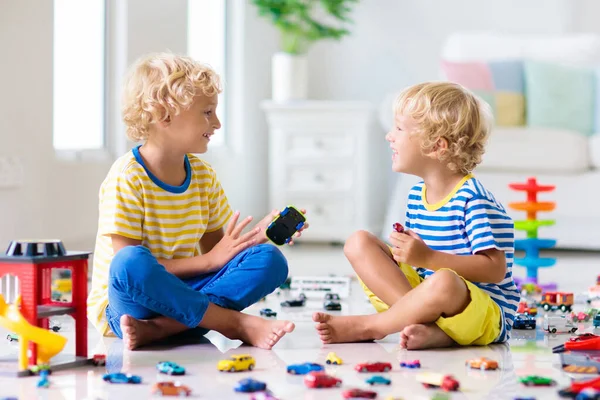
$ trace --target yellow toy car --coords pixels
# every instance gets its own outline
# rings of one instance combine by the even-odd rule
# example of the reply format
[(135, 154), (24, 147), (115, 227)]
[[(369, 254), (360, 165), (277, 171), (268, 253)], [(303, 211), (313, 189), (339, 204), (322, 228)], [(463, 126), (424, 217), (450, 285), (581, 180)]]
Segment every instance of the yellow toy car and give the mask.
[(334, 352), (329, 352), (326, 359), (326, 364), (342, 365), (343, 363), (342, 359), (337, 356)]
[(241, 355), (235, 355), (231, 356), (231, 358), (219, 361), (217, 367), (218, 371), (238, 372), (240, 371), (253, 370), (255, 366), (255, 360), (252, 356), (247, 354)]

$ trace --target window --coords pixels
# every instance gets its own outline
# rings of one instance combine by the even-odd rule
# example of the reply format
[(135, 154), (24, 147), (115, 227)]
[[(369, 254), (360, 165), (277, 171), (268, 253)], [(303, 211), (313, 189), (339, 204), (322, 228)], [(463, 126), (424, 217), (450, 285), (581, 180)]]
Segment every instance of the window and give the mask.
[[(224, 84), (225, 82), (225, 57), (226, 49), (225, 41), (226, 33), (225, 18), (226, 0), (188, 0), (188, 55), (198, 61), (211, 65), (220, 76)], [(226, 94), (225, 91), (219, 95), (219, 105), (217, 109), (217, 115), (221, 121), (222, 127), (211, 140), (211, 145), (220, 145), (224, 143), (226, 129)]]
[(53, 75), (53, 142), (55, 150), (86, 150), (101, 149), (105, 147), (105, 43), (106, 7), (105, 0), (54, 0), (54, 44)]

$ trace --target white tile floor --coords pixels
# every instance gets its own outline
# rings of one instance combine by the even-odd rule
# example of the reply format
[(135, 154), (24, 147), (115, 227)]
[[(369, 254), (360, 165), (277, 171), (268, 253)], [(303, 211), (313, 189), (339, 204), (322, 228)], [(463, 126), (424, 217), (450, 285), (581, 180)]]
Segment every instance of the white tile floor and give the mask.
[[(371, 360), (392, 362), (394, 370), (386, 375), (393, 381), (390, 387), (376, 387), (380, 399), (392, 394), (405, 399), (427, 399), (432, 397), (437, 391), (423, 388), (413, 377), (418, 371), (400, 369), (397, 364), (401, 360), (421, 359), (422, 371), (436, 371), (454, 374), (461, 384), (461, 391), (450, 395), (454, 399), (512, 399), (518, 396), (532, 396), (538, 399), (557, 399), (557, 388), (567, 385), (572, 377), (560, 370), (558, 356), (551, 353), (550, 348), (565, 341), (566, 335), (549, 336), (540, 331), (515, 331), (509, 346), (500, 345), (478, 348), (449, 349), (430, 351), (405, 351), (397, 346), (398, 335), (392, 335), (381, 342), (322, 346), (312, 328), (311, 313), (321, 308), (321, 302), (308, 302), (305, 308), (282, 311), (278, 305), (282, 298), (273, 295), (265, 302), (251, 307), (247, 312), (257, 315), (260, 308), (269, 307), (280, 312), (278, 317), (293, 320), (297, 325), (296, 331), (282, 340), (272, 352), (248, 347), (238, 348), (241, 342), (234, 342), (212, 333), (205, 339), (196, 343), (166, 345), (133, 352), (123, 351), (121, 340), (101, 338), (90, 328), (90, 353), (107, 352), (107, 368), (82, 368), (54, 373), (50, 378), (52, 387), (45, 389), (36, 388), (37, 378), (12, 378), (0, 377), (0, 396), (14, 396), (20, 399), (144, 399), (150, 397), (150, 387), (155, 382), (166, 377), (156, 375), (155, 363), (162, 360), (174, 361), (187, 368), (187, 374), (179, 380), (193, 389), (193, 398), (214, 399), (249, 399), (250, 395), (233, 393), (233, 386), (241, 379), (250, 377), (266, 382), (271, 390), (281, 399), (301, 399), (308, 400), (341, 398), (341, 391), (351, 387), (365, 387), (364, 378), (372, 374), (359, 374), (353, 370), (354, 364)], [(559, 261), (558, 265), (542, 273), (543, 279), (558, 281), (562, 289), (583, 290), (593, 282), (596, 274), (600, 273), (600, 254), (588, 253), (558, 253)], [(352, 272), (342, 256), (341, 248), (299, 246), (284, 250), (290, 261), (291, 274), (302, 275)], [(322, 363), (327, 353), (333, 350), (344, 360), (345, 365), (327, 369), (344, 381), (341, 389), (306, 389), (300, 377), (287, 375), (284, 367), (289, 364), (308, 361)], [(217, 373), (216, 362), (230, 354), (249, 353), (256, 357), (257, 367), (253, 373)], [(101, 375), (106, 372), (122, 371), (142, 376), (142, 385), (111, 385), (101, 381)], [(359, 288), (355, 286), (351, 299), (343, 303), (343, 314), (360, 314), (373, 312)], [(502, 365), (499, 371), (485, 372), (465, 369), (464, 360), (484, 355), (497, 360)], [(554, 378), (559, 384), (554, 388), (525, 388), (517, 382), (517, 376), (537, 374)], [(0, 339), (0, 360), (16, 354), (17, 345)], [(69, 320), (63, 320), (61, 333), (71, 338), (73, 327)], [(581, 331), (592, 331), (589, 324), (579, 326)], [(71, 339), (65, 352), (73, 352)], [(6, 337), (6, 332), (0, 330), (0, 338)]]

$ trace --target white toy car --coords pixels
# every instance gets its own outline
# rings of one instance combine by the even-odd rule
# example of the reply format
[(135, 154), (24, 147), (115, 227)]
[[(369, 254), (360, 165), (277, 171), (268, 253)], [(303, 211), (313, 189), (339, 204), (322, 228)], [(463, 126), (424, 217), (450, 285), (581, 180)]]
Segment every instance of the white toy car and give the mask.
[(574, 333), (578, 328), (569, 320), (564, 316), (545, 316), (543, 323), (543, 328), (546, 332), (555, 333)]

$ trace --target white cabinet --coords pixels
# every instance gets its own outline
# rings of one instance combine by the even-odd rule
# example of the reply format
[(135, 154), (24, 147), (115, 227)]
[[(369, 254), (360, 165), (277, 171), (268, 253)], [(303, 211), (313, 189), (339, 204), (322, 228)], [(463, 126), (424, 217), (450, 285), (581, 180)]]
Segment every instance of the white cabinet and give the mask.
[(360, 102), (310, 101), (279, 103), (268, 101), (263, 104), (269, 127), (269, 207), (280, 209), (288, 204), (307, 209), (307, 219), (311, 227), (301, 239), (307, 241), (344, 242), (351, 233), (360, 229), (368, 230), (380, 236), (388, 197), (388, 191), (391, 163), (391, 152), (385, 138), (385, 134), (375, 121), (374, 108), (370, 103)]

